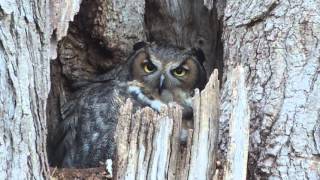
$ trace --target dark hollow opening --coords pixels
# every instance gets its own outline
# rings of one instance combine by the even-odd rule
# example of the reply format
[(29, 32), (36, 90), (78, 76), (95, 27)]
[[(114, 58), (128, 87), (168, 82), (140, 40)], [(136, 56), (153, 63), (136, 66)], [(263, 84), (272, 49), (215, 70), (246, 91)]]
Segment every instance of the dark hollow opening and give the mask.
[[(98, 0), (84, 0), (81, 5), (80, 12), (75, 16), (74, 21), (70, 23), (67, 36), (62, 39), (58, 44), (58, 58), (51, 62), (51, 89), (48, 100), (47, 107), (47, 122), (48, 128), (47, 147), (50, 166), (56, 166), (61, 167), (62, 159), (65, 149), (57, 149), (58, 144), (65, 135), (61, 129), (61, 125), (63, 118), (64, 104), (70, 101), (77, 92), (81, 89), (82, 85), (88, 85), (91, 81), (102, 80), (115, 77), (121, 80), (124, 74), (119, 74), (118, 70), (124, 66), (129, 53), (110, 45), (107, 39), (103, 33), (104, 22), (97, 25), (95, 20), (97, 16), (104, 16), (99, 7), (106, 6), (106, 3)], [(219, 71), (219, 78), (221, 83), (223, 68), (223, 50), (221, 38), (222, 34), (222, 22), (218, 15), (215, 5), (211, 11), (203, 5), (203, 1), (194, 1), (190, 0), (180, 2), (180, 8), (172, 12), (168, 9), (162, 1), (147, 0), (145, 14), (145, 29), (147, 40), (152, 41), (170, 44), (176, 46), (188, 48), (195, 47), (202, 49), (206, 57), (205, 67), (208, 77), (216, 67)]]

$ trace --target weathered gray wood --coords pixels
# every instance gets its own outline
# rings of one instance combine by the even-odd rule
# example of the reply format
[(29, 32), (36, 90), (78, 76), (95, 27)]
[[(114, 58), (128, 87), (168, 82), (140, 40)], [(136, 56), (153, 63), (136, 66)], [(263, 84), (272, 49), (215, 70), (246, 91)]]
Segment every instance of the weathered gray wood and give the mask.
[[(169, 163), (173, 164), (176, 160), (177, 156), (170, 156), (171, 151), (176, 149), (170, 149), (175, 146), (179, 134), (175, 131), (181, 127), (174, 127), (174, 121), (176, 126), (179, 126), (179, 122), (181, 122), (181, 108), (173, 105), (159, 114), (155, 113), (151, 108), (145, 108), (132, 115), (132, 104), (129, 100), (121, 109), (118, 123), (116, 136), (117, 146), (117, 150), (116, 171), (115, 175), (116, 179), (164, 179), (167, 175), (169, 171)], [(173, 118), (180, 118), (180, 120), (173, 121)]]
[[(248, 176), (255, 179), (320, 179), (319, 167), (320, 163), (319, 158), (320, 153), (317, 148), (317, 139), (314, 135), (314, 131), (319, 123), (320, 101), (320, 85), (319, 70), (320, 46), (319, 42), (320, 28), (319, 1), (299, 1), (295, 0), (283, 1), (272, 0), (268, 1), (227, 1), (224, 20), (224, 55), (225, 67), (224, 71), (228, 81), (235, 79), (228, 74), (239, 65), (244, 68), (247, 91), (247, 101), (250, 108), (250, 142), (248, 166)], [(223, 87), (222, 106), (223, 115), (221, 121), (229, 120), (233, 112), (231, 104), (230, 95), (234, 90), (231, 82), (226, 82)]]
[(49, 32), (54, 33), (53, 35), (49, 34), (47, 34), (51, 36), (50, 43), (50, 58), (54, 60), (57, 56), (57, 43), (65, 36), (66, 36), (69, 26), (69, 22), (73, 21), (75, 14), (79, 12), (80, 4), (82, 0), (71, 0), (73, 1), (65, 0), (49, 0), (49, 11), (48, 11), (50, 19), (48, 21), (49, 25), (50, 24), (49, 28)]
[(198, 179), (212, 179), (215, 172), (215, 162), (218, 137), (219, 98), (219, 88), (218, 73), (216, 70), (211, 77), (206, 87), (202, 92), (196, 91), (194, 99), (194, 129), (189, 131), (188, 141), (186, 145), (180, 144), (180, 136), (182, 116), (182, 112), (180, 106), (171, 104), (159, 114), (147, 107), (132, 114), (132, 104), (129, 100), (121, 109), (116, 134), (117, 149), (115, 167), (116, 167), (114, 175), (116, 179), (151, 179), (187, 179), (191, 180)]
[(65, 25), (57, 28), (55, 20), (49, 14), (61, 15), (59, 11), (52, 10), (48, 1), (20, 0), (22, 1), (1, 0), (0, 3), (0, 179), (44, 179), (48, 178), (49, 169), (47, 164), (46, 143), (46, 112), (47, 98), (50, 87), (50, 71), (49, 67), (50, 57), (50, 47), (55, 48), (55, 43), (50, 41), (51, 29), (66, 29), (68, 24), (67, 23), (69, 19), (66, 17), (60, 19)]
[(215, 171), (215, 164), (217, 144), (218, 137), (219, 123), (218, 119), (219, 117), (219, 89), (218, 72), (216, 69), (211, 76), (204, 90), (200, 93), (196, 91), (193, 101), (194, 117), (194, 127), (192, 143), (190, 166), (188, 180), (196, 179), (212, 179)]
[(181, 146), (180, 149), (179, 159), (177, 170), (177, 174), (176, 179), (186, 179), (188, 176), (189, 171), (190, 167), (190, 163), (189, 163), (191, 158), (191, 154), (192, 140), (193, 131), (194, 130), (190, 129), (188, 131), (188, 138), (185, 146)]
[(243, 67), (239, 66), (232, 71), (233, 72), (227, 73), (228, 77), (231, 77), (230, 84), (233, 90), (230, 95), (231, 102), (229, 102), (233, 111), (230, 115), (229, 124), (229, 143), (227, 151), (227, 156), (225, 164), (224, 173), (223, 179), (230, 180), (236, 179), (241, 180), (246, 180), (248, 154), (249, 144), (249, 135), (250, 111), (248, 103), (246, 82), (245, 79), (245, 73)]

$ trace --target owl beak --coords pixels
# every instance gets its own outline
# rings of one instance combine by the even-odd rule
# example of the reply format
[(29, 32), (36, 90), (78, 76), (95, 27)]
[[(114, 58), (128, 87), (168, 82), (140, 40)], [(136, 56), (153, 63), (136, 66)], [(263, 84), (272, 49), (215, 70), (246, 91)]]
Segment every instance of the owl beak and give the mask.
[(164, 83), (165, 79), (164, 75), (161, 75), (160, 78), (159, 90), (159, 94), (161, 94), (163, 89), (164, 89)]

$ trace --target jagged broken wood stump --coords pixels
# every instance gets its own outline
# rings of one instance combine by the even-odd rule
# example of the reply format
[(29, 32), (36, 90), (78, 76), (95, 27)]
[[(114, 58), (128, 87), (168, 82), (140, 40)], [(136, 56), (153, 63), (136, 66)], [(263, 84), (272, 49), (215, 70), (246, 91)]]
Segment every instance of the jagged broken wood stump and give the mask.
[(117, 144), (116, 158), (114, 164), (114, 179), (134, 179), (141, 180), (146, 179), (150, 180), (159, 179), (186, 179), (190, 180), (201, 179), (212, 179), (215, 173), (215, 163), (218, 135), (219, 99), (219, 88), (218, 73), (216, 69), (211, 76), (208, 83), (205, 88), (201, 93), (197, 89), (193, 100), (194, 118), (194, 128), (189, 130), (188, 140), (186, 144), (181, 144), (179, 138), (181, 129), (182, 115), (182, 111), (181, 107), (175, 104), (170, 104), (160, 113), (155, 113), (152, 109), (148, 108), (141, 109), (134, 113), (132, 111), (132, 104), (129, 99), (126, 104), (121, 108), (117, 128), (116, 136), (115, 140)]
[(229, 132), (228, 139), (229, 141), (227, 149), (227, 154), (226, 163), (224, 163), (224, 171), (223, 180), (232, 180), (234, 179), (243, 180), (247, 179), (247, 164), (248, 160), (249, 140), (250, 109), (247, 98), (247, 91), (245, 77), (246, 76), (244, 70), (242, 66), (237, 66), (228, 76), (230, 80), (232, 91), (229, 95), (231, 100), (230, 103), (232, 110), (229, 121)]

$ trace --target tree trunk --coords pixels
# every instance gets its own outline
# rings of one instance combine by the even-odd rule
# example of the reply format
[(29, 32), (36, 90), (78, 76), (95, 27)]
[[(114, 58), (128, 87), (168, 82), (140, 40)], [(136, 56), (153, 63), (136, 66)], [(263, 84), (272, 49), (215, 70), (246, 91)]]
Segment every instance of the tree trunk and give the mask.
[[(102, 72), (108, 72), (106, 76), (124, 77), (114, 68), (125, 62), (133, 43), (141, 40), (158, 41), (185, 47), (201, 47), (206, 55), (208, 76), (216, 66), (221, 71), (224, 65), (222, 86), (220, 127), (220, 149), (222, 153), (220, 159), (224, 161), (224, 178), (257, 179), (320, 179), (319, 161), (320, 147), (320, 79), (320, 46), (318, 42), (320, 35), (320, 17), (318, 9), (320, 3), (315, 1), (226, 1), (226, 8), (223, 14), (224, 3), (222, 0), (186, 1), (177, 0), (167, 1), (160, 0), (118, 1), (106, 1), (100, 0), (84, 1), (77, 17), (68, 30), (68, 24), (79, 9), (81, 0), (67, 1), (17, 1), (1, 0), (0, 5), (0, 163), (0, 179), (43, 179), (48, 178), (49, 171), (46, 154), (46, 116), (49, 116), (48, 127), (49, 132), (55, 132), (60, 116), (59, 111), (62, 104), (68, 100), (70, 94), (76, 91), (70, 84), (101, 77)], [(222, 53), (219, 38), (221, 32), (219, 20), (223, 16), (224, 63), (221, 58)], [(50, 87), (50, 79), (53, 79), (52, 89), (46, 115), (47, 98)], [(51, 66), (53, 72), (50, 77), (50, 59), (58, 58)], [(178, 169), (179, 175), (187, 175), (186, 171), (182, 171)], [(186, 157), (193, 159), (191, 151)], [(68, 36), (60, 41), (67, 32)], [(48, 137), (50, 145), (53, 140)], [(191, 178), (192, 171), (188, 171)], [(249, 126), (250, 136), (247, 130)]]
[[(203, 49), (206, 55), (208, 75), (215, 66), (223, 71), (220, 126), (220, 149), (221, 153), (220, 160), (224, 160), (224, 178), (257, 179), (319, 179), (320, 124), (320, 104), (318, 100), (320, 92), (319, 73), (319, 58), (320, 54), (318, 40), (320, 36), (320, 17), (317, 10), (320, 4), (316, 2), (305, 2), (295, 1), (281, 2), (276, 0), (266, 1), (227, 1), (225, 10), (223, 0), (213, 1), (186, 1), (176, 0), (170, 1), (156, 0), (137, 1), (127, 4), (123, 1), (109, 1), (96, 0), (92, 1), (84, 1), (79, 14), (69, 30), (67, 38), (59, 43), (58, 59), (52, 66), (54, 72), (51, 76), (54, 80), (52, 96), (50, 96), (49, 131), (55, 132), (55, 124), (59, 123), (59, 109), (64, 102), (68, 101), (69, 95), (77, 90), (72, 87), (69, 82), (76, 83), (84, 79), (100, 78), (101, 72), (108, 72), (106, 76), (115, 76), (121, 79), (122, 75), (112, 70), (119, 64), (124, 63), (133, 43), (142, 40), (162, 42), (185, 47), (197, 46)], [(220, 57), (222, 53), (219, 38), (221, 31), (218, 20), (223, 17), (223, 29), (224, 63)], [(0, 81), (7, 84), (1, 87), (8, 87), (9, 81)], [(0, 77), (7, 80), (10, 74)], [(3, 96), (7, 98), (18, 94)], [(59, 40), (61, 35), (56, 35)], [(5, 56), (11, 55), (7, 52)]]
[(0, 5), (0, 105), (0, 179), (44, 179), (48, 178), (49, 172), (46, 150), (46, 110), (47, 98), (50, 87), (50, 70), (49, 66), (50, 58), (50, 47), (55, 51), (55, 41), (59, 40), (54, 37), (50, 40), (52, 30), (56, 29), (56, 35), (60, 37), (64, 35), (63, 30), (68, 28), (66, 22), (72, 19), (75, 9), (65, 8), (61, 10), (71, 14), (66, 13), (64, 17), (58, 20), (54, 18), (60, 15), (60, 10), (53, 6), (54, 2), (49, 6), (49, 1), (36, 1), (32, 0), (24, 1), (19, 1), (1, 0)]
[[(235, 113), (232, 107), (233, 97), (229, 95), (234, 91), (242, 92), (248, 97), (241, 100), (244, 107), (248, 103), (250, 110), (249, 114), (250, 126), (250, 139), (248, 171), (248, 179), (320, 179), (319, 145), (320, 95), (320, 47), (319, 43), (320, 29), (319, 1), (281, 1), (273, 0), (271, 1), (227, 1), (224, 20), (224, 76), (227, 81), (223, 84), (222, 103), (222, 114), (221, 119), (222, 123), (232, 119)], [(244, 69), (246, 83), (241, 90), (237, 90), (232, 81), (242, 74), (234, 73), (238, 66)]]

